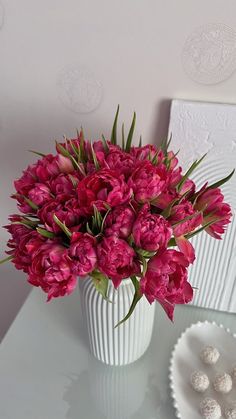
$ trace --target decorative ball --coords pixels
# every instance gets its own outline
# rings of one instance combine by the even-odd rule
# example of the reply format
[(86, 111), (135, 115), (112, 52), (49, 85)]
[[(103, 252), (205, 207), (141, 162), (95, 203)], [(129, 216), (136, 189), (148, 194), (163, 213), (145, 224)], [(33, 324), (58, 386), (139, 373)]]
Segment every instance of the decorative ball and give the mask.
[(202, 415), (203, 418), (208, 419), (220, 419), (221, 417), (221, 408), (217, 401), (211, 398), (205, 398), (200, 404), (200, 411)]
[(232, 378), (235, 382), (236, 380), (236, 364), (233, 368), (232, 373), (231, 371)]
[(207, 375), (201, 371), (194, 371), (191, 375), (191, 384), (194, 390), (198, 392), (204, 392), (209, 386), (209, 380)]
[(226, 407), (224, 411), (225, 417), (227, 419), (236, 419), (236, 402), (233, 402), (232, 404)]
[(213, 384), (216, 391), (225, 394), (230, 392), (232, 388), (232, 379), (230, 375), (226, 373), (220, 373), (216, 375), (216, 376)]
[(211, 346), (205, 346), (207, 347), (203, 348), (200, 355), (202, 360), (205, 364), (212, 365), (214, 365), (218, 360), (220, 355), (219, 351), (215, 348)]

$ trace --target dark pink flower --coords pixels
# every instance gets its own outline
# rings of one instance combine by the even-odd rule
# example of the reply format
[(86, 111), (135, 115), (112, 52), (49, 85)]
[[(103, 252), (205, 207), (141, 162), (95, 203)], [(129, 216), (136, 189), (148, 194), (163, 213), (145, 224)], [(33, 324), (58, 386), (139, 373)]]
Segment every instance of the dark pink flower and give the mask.
[[(60, 174), (55, 178), (50, 181), (50, 187), (53, 194), (55, 195), (56, 199), (61, 201), (60, 197), (66, 196), (65, 197), (64, 201), (66, 201), (71, 198), (71, 197), (74, 193), (75, 196), (75, 187), (74, 187), (70, 177), (69, 176), (64, 174)], [(74, 177), (75, 181), (79, 183), (79, 179), (76, 177)]]
[[(164, 156), (162, 151), (157, 149), (154, 145), (148, 144), (147, 145), (139, 147), (131, 147), (131, 151), (130, 154), (137, 160), (152, 160), (156, 155), (157, 154), (157, 161), (158, 163), (162, 162)], [(157, 152), (157, 150), (158, 151), (158, 155)]]
[(92, 272), (96, 265), (97, 261), (96, 246), (96, 242), (95, 238), (90, 235), (86, 233), (85, 234), (78, 232), (72, 234), (70, 247), (68, 251), (69, 257), (71, 258), (73, 265), (73, 272), (77, 275), (81, 276), (85, 276)]
[(147, 272), (140, 282), (142, 292), (151, 304), (156, 300), (162, 305), (170, 319), (173, 320), (173, 316), (175, 304), (184, 304), (190, 302), (193, 296), (193, 291), (191, 286), (187, 280), (187, 272), (188, 262), (182, 253), (174, 250), (165, 250), (162, 254), (156, 255), (149, 260)]
[(38, 206), (42, 206), (46, 203), (52, 199), (52, 195), (48, 186), (42, 183), (35, 183), (34, 187), (29, 191), (28, 196), (31, 201)]
[(43, 244), (36, 252), (32, 254), (32, 262), (29, 271), (29, 283), (35, 286), (40, 286), (48, 295), (47, 301), (49, 301), (53, 298), (70, 294), (75, 289), (77, 282), (76, 276), (72, 273), (72, 265), (68, 256), (66, 248), (61, 245), (48, 240), (47, 243)]
[(205, 184), (196, 202), (195, 208), (200, 211), (203, 211), (203, 225), (212, 222), (212, 224), (204, 230), (213, 237), (217, 239), (221, 239), (221, 235), (225, 232), (226, 227), (230, 222), (232, 214), (230, 205), (224, 202), (224, 196), (219, 188), (213, 188), (207, 189)]
[(10, 221), (13, 223), (5, 227), (11, 235), (12, 237), (9, 239), (7, 244), (10, 250), (6, 252), (13, 257), (12, 261), (17, 269), (22, 270), (27, 273), (29, 272), (29, 268), (31, 264), (31, 255), (29, 251), (28, 246), (34, 246), (35, 249), (42, 245), (45, 239), (41, 236), (34, 230), (21, 224), (14, 224), (22, 221), (22, 217), (15, 215), (10, 217)]
[(130, 275), (137, 274), (140, 270), (139, 266), (135, 258), (136, 254), (133, 248), (129, 246), (127, 242), (114, 236), (106, 237), (97, 245), (98, 265), (99, 270), (110, 278), (116, 289), (120, 284), (121, 280), (130, 277)]
[(140, 161), (136, 166), (131, 176), (128, 181), (128, 185), (133, 189), (134, 195), (136, 201), (142, 203), (153, 201), (163, 192), (166, 186), (168, 178), (167, 169), (163, 164), (157, 166), (153, 165), (150, 161)]
[(143, 208), (140, 211), (137, 218), (134, 223), (132, 232), (135, 244), (140, 248), (151, 252), (159, 250), (166, 248), (172, 234), (172, 230), (170, 225), (166, 219), (160, 215), (151, 213), (148, 204), (145, 204)]
[(71, 227), (77, 225), (80, 221), (78, 213), (77, 213), (71, 209), (66, 208), (65, 206), (55, 200), (51, 200), (51, 201), (44, 205), (38, 212), (38, 216), (42, 223), (45, 225), (46, 229), (57, 234), (61, 232), (61, 228), (58, 226), (53, 217), (54, 213), (60, 221), (65, 223), (67, 227)]
[[(202, 213), (195, 210), (190, 202), (185, 200), (178, 204), (172, 207), (170, 216), (168, 220), (172, 226), (173, 232), (176, 237), (184, 235), (194, 231), (201, 224), (203, 220)], [(184, 221), (182, 220), (187, 219)]]
[(104, 225), (104, 232), (105, 236), (116, 236), (124, 239), (128, 237), (131, 233), (133, 224), (135, 217), (134, 211), (132, 210), (130, 206), (118, 206), (110, 211), (107, 216)]
[(50, 154), (48, 154), (37, 162), (35, 165), (35, 173), (39, 182), (44, 182), (51, 179), (56, 176), (60, 173), (60, 169), (58, 165), (58, 157)]
[(116, 173), (123, 174), (127, 178), (132, 172), (132, 171), (134, 164), (134, 160), (132, 156), (128, 153), (125, 152), (121, 150), (115, 150), (113, 151), (108, 153), (105, 159), (105, 163), (108, 168), (116, 172)]
[(79, 182), (77, 190), (78, 201), (81, 208), (83, 208), (89, 213), (93, 212), (93, 206), (95, 205), (98, 210), (102, 210), (106, 209), (104, 203), (106, 203), (112, 207), (128, 202), (131, 197), (132, 192), (129, 186), (125, 182), (122, 176), (117, 175), (115, 172), (108, 169), (100, 169), (95, 173), (88, 176)]

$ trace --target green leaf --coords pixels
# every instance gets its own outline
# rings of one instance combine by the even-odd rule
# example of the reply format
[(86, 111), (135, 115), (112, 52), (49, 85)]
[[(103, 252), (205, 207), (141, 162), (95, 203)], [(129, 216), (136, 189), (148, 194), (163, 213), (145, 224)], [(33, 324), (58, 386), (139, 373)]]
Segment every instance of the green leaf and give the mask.
[(65, 157), (70, 158), (72, 157), (70, 153), (66, 148), (56, 141), (55, 140), (56, 144), (56, 147), (57, 151)]
[(143, 275), (144, 277), (147, 271), (147, 262), (146, 258), (140, 255), (140, 259), (143, 265), (142, 277)]
[(133, 118), (129, 133), (127, 139), (125, 151), (128, 152), (129, 152), (131, 147), (133, 135), (135, 127), (136, 119), (136, 113), (134, 112)]
[(225, 183), (230, 180), (233, 175), (234, 175), (235, 169), (234, 169), (229, 175), (222, 179), (207, 187), (206, 190), (220, 187), (221, 186)]
[(55, 234), (54, 233), (42, 228), (36, 228), (37, 232), (44, 237), (49, 238), (50, 238), (50, 239), (55, 237)]
[(168, 243), (167, 247), (173, 247), (177, 246), (175, 239), (176, 238), (171, 238)]
[(66, 223), (61, 222), (56, 215), (55, 213), (53, 216), (53, 218), (56, 223), (66, 235), (70, 238), (71, 238), (72, 234), (70, 230), (69, 230), (65, 224)]
[(0, 264), (2, 264), (6, 262), (11, 260), (12, 258), (13, 260), (13, 256), (11, 255), (7, 257), (1, 260), (0, 259)]
[(188, 239), (193, 237), (203, 231), (208, 227), (216, 222), (218, 220), (214, 220), (212, 221), (211, 221), (207, 223), (197, 230), (192, 233), (189, 234), (185, 236)]
[(98, 271), (94, 271), (89, 275), (91, 275), (93, 282), (94, 285), (96, 289), (102, 296), (105, 300), (109, 301), (107, 297), (107, 293), (109, 280), (107, 277)]
[(103, 232), (104, 226), (105, 221), (108, 215), (111, 210), (111, 208), (109, 208), (103, 218), (101, 226), (101, 232)]
[(79, 160), (80, 156), (80, 154), (79, 150), (75, 145), (71, 139), (67, 139), (67, 137), (65, 137), (66, 142), (69, 144), (74, 153), (78, 160)]
[(165, 155), (167, 154), (168, 148), (171, 142), (172, 138), (172, 134), (171, 132), (169, 140), (168, 137), (165, 137), (162, 142), (160, 147), (164, 154)]
[(81, 130), (79, 135), (80, 145), (80, 157), (82, 162), (86, 162), (87, 160), (87, 158), (85, 150), (85, 145), (84, 132), (82, 127), (81, 125)]
[(27, 224), (22, 221), (17, 221), (10, 223), (13, 225), (22, 225), (28, 228), (29, 229), (33, 229), (33, 227), (28, 224)]
[(129, 318), (132, 314), (138, 302), (142, 297), (142, 295), (140, 291), (140, 287), (139, 282), (135, 276), (131, 276), (131, 279), (133, 283), (135, 290), (135, 291), (132, 303), (129, 310), (127, 314), (124, 318), (123, 320), (119, 321), (115, 328), (119, 326), (127, 320), (129, 319)]
[(68, 176), (71, 181), (74, 188), (76, 188), (78, 186), (79, 180), (77, 178), (70, 174), (68, 174)]
[(118, 105), (116, 113), (115, 118), (113, 125), (111, 136), (111, 143), (115, 145), (117, 144), (117, 123), (119, 112), (119, 105)]
[(172, 227), (175, 227), (182, 223), (191, 219), (195, 217), (197, 213), (197, 212), (192, 214), (188, 216), (187, 216), (184, 218), (180, 220), (174, 224), (172, 224)]
[(136, 249), (136, 252), (141, 256), (146, 257), (144, 258), (149, 258), (153, 257), (156, 253), (156, 251), (150, 252), (146, 250), (139, 248), (141, 249)]
[(86, 224), (86, 229), (89, 234), (93, 236), (93, 234), (92, 229), (91, 231), (88, 221)]
[(32, 150), (28, 150), (28, 152), (30, 152), (41, 157), (45, 157), (46, 155), (40, 152)]
[(153, 158), (151, 159), (151, 163), (155, 165), (157, 164), (158, 160), (158, 155), (160, 151), (158, 150), (155, 154)]
[(189, 177), (191, 174), (199, 165), (203, 160), (206, 157), (207, 153), (206, 153), (198, 160), (194, 161), (183, 177), (179, 183), (176, 188), (178, 192), (180, 191), (182, 187), (185, 182)]
[(102, 135), (102, 140), (104, 148), (104, 149), (106, 153), (109, 152), (109, 146), (106, 139), (105, 138), (103, 134)]
[(124, 126), (124, 122), (122, 125), (122, 150), (125, 150), (125, 139)]
[(97, 170), (100, 168), (99, 162), (98, 162), (96, 154), (94, 150), (92, 142), (90, 144), (91, 148), (92, 156), (95, 167)]
[(86, 176), (86, 174), (84, 170), (81, 166), (70, 153), (67, 149), (65, 149), (62, 145), (57, 142), (56, 143), (56, 147), (59, 152), (65, 157), (69, 158), (72, 162), (75, 168), (79, 169), (79, 170), (83, 176)]
[(142, 136), (140, 135), (139, 145), (137, 146), (142, 147)]
[(96, 206), (96, 205), (93, 204), (94, 214), (94, 219), (95, 225), (93, 226), (99, 230), (101, 230), (102, 222), (103, 221), (101, 213), (99, 212)]

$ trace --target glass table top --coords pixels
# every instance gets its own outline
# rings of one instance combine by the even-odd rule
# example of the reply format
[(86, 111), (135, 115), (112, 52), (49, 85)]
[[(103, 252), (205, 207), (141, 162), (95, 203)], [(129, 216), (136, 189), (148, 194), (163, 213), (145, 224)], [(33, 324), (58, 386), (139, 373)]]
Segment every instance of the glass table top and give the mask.
[(0, 346), (0, 419), (7, 419), (174, 419), (175, 415), (169, 388), (169, 361), (173, 347), (182, 332), (193, 323), (206, 320), (215, 322), (231, 329), (232, 332), (236, 332), (236, 315), (188, 306), (180, 306), (176, 308), (174, 324), (170, 322), (161, 308), (157, 305), (153, 336), (150, 347), (143, 357), (132, 365), (121, 367), (108, 367), (95, 359), (89, 354), (86, 332), (84, 328), (78, 291), (68, 297), (45, 303), (45, 296), (38, 290), (34, 290), (29, 296)]

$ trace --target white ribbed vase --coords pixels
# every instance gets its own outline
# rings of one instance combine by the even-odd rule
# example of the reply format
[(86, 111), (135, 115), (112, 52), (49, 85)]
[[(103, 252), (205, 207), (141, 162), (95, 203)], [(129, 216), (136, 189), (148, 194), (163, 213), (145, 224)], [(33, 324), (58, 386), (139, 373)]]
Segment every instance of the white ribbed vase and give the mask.
[(132, 302), (134, 292), (134, 288), (130, 279), (123, 280), (117, 290), (115, 289), (111, 281), (109, 281), (108, 290), (108, 298), (111, 302), (106, 301), (97, 291), (94, 286), (91, 278), (87, 277), (86, 279), (80, 279), (79, 283), (83, 314), (86, 322), (89, 338), (90, 350), (95, 357), (106, 364), (119, 366), (129, 364), (135, 361), (142, 356), (149, 346), (152, 334), (155, 311), (155, 304), (150, 305), (144, 296), (136, 306), (135, 310), (129, 319), (118, 327), (114, 328), (116, 324), (125, 317)]

